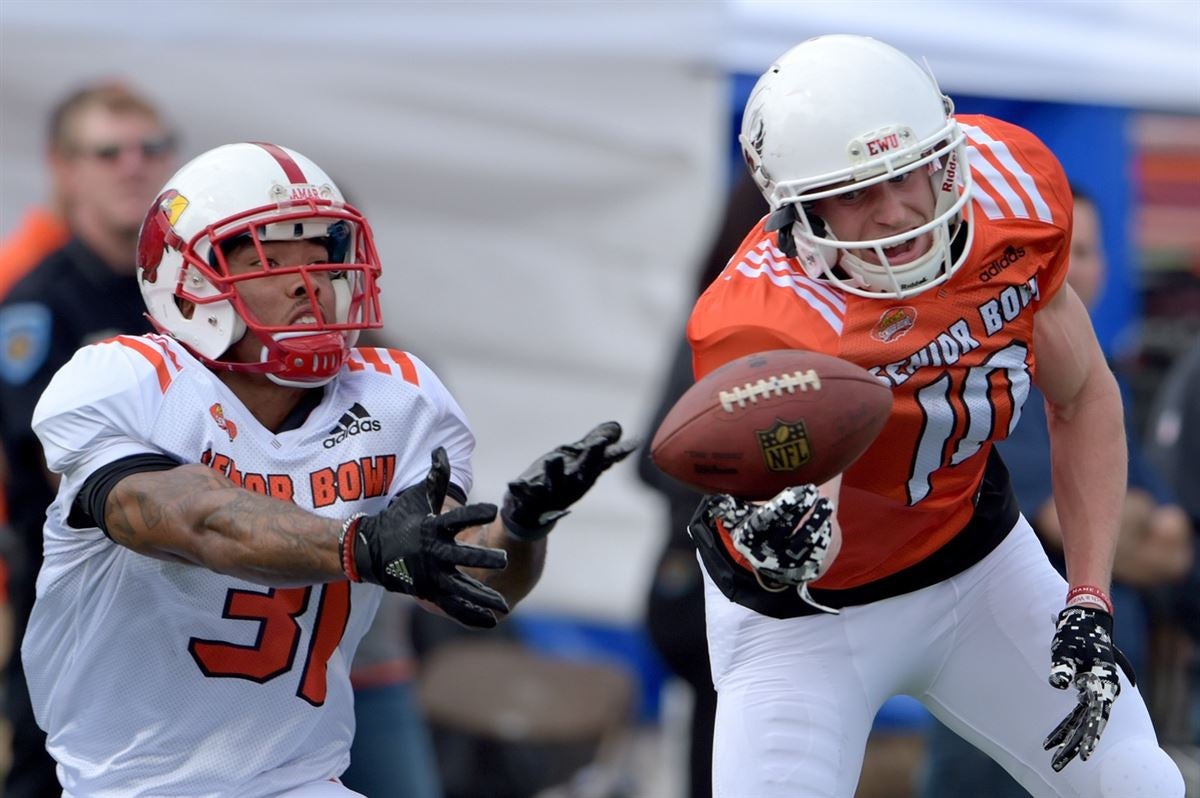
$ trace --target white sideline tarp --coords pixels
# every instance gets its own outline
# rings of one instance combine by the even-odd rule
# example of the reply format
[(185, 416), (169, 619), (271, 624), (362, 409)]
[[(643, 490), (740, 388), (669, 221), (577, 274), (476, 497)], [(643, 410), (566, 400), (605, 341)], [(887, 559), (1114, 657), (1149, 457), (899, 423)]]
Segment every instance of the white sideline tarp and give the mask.
[[(474, 424), (478, 439), (474, 499), (495, 501), (535, 457), (610, 417), (641, 433), (685, 311), (693, 270), (707, 245), (724, 192), (727, 89), (722, 75), (701, 66), (713, 47), (715, 8), (702, 4), (627, 4), (619, 10), (576, 4), (194, 4), (15, 2), (0, 3), (0, 233), (12, 228), (28, 200), (45, 196), (40, 141), (49, 105), (83, 80), (109, 75), (125, 77), (158, 101), (183, 133), (186, 156), (231, 140), (267, 140), (294, 147), (323, 165), (371, 218), (383, 260), (386, 332), (395, 342), (427, 360), (449, 385)], [(611, 473), (554, 534), (544, 579), (526, 603), (537, 608), (630, 622), (639, 617), (650, 569), (663, 537), (664, 509), (627, 462)]]
[(722, 65), (732, 72), (762, 73), (775, 57), (803, 39), (826, 33), (853, 33), (877, 37), (917, 57), (926, 59), (944, 91), (984, 96), (1121, 106), (1162, 111), (1200, 113), (1200, 2), (1185, 0), (929, 0), (898, 2), (891, 0), (852, 0), (824, 1), (729, 0), (727, 30), (733, 32), (723, 39)]

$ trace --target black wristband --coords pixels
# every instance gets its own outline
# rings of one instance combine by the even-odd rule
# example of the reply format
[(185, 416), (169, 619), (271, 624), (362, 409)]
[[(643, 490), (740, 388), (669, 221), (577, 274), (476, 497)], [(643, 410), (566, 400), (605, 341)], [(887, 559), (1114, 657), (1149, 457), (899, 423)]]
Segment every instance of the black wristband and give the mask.
[(513, 518), (514, 510), (511, 494), (505, 494), (500, 515), (505, 531), (513, 537), (523, 542), (531, 543), (545, 538), (553, 529), (558, 520), (568, 513), (564, 512), (553, 513), (548, 521), (536, 526), (528, 526), (520, 523)]

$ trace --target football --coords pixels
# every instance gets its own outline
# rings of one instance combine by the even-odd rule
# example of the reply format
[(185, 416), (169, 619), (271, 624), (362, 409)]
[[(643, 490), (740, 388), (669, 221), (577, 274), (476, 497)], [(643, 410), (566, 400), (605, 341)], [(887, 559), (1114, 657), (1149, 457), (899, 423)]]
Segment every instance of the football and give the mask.
[(658, 468), (678, 480), (705, 493), (725, 493), (751, 500), (768, 499), (787, 487), (809, 483), (821, 484), (847, 469), (869, 446), (885, 425), (893, 402), (890, 387), (857, 365), (833, 356), (798, 350), (772, 350), (741, 357), (708, 374), (686, 391), (664, 418), (651, 441), (651, 458)]

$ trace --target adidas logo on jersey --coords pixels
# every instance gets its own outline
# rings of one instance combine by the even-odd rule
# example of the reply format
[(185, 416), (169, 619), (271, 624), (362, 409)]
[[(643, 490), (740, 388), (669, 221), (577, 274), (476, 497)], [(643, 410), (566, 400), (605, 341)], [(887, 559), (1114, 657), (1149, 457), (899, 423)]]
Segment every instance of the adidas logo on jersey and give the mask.
[(324, 448), (332, 448), (351, 436), (367, 432), (375, 432), (381, 430), (381, 423), (371, 417), (368, 411), (360, 404), (356, 402), (350, 409), (341, 416), (336, 427), (330, 431), (329, 436), (323, 442)]
[(1026, 252), (1024, 248), (1017, 248), (1011, 245), (1004, 250), (1004, 252), (1001, 257), (989, 262), (984, 269), (979, 272), (979, 279), (984, 282), (989, 281), (1000, 274), (1005, 270), (1025, 256)]

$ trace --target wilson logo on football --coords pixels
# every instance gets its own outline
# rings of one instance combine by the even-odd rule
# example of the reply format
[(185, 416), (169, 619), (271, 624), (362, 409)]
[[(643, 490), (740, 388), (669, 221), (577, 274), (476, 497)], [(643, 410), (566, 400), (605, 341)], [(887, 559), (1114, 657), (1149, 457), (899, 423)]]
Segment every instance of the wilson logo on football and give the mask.
[(235, 440), (237, 433), (237, 428), (235, 424), (224, 416), (223, 409), (220, 403), (214, 403), (210, 408), (210, 413), (217, 426), (228, 434), (230, 441)]
[(889, 343), (900, 338), (913, 328), (917, 315), (917, 310), (909, 305), (890, 308), (883, 313), (871, 334), (871, 338), (885, 343)]
[(809, 439), (803, 421), (791, 422), (778, 419), (769, 430), (757, 430), (756, 433), (768, 470), (773, 471), (794, 471), (809, 461), (812, 455)]
[(332, 448), (352, 436), (368, 432), (376, 432), (381, 430), (381, 423), (371, 417), (368, 411), (360, 403), (355, 403), (350, 409), (341, 416), (336, 427), (330, 431), (329, 436), (323, 442), (324, 448)]

